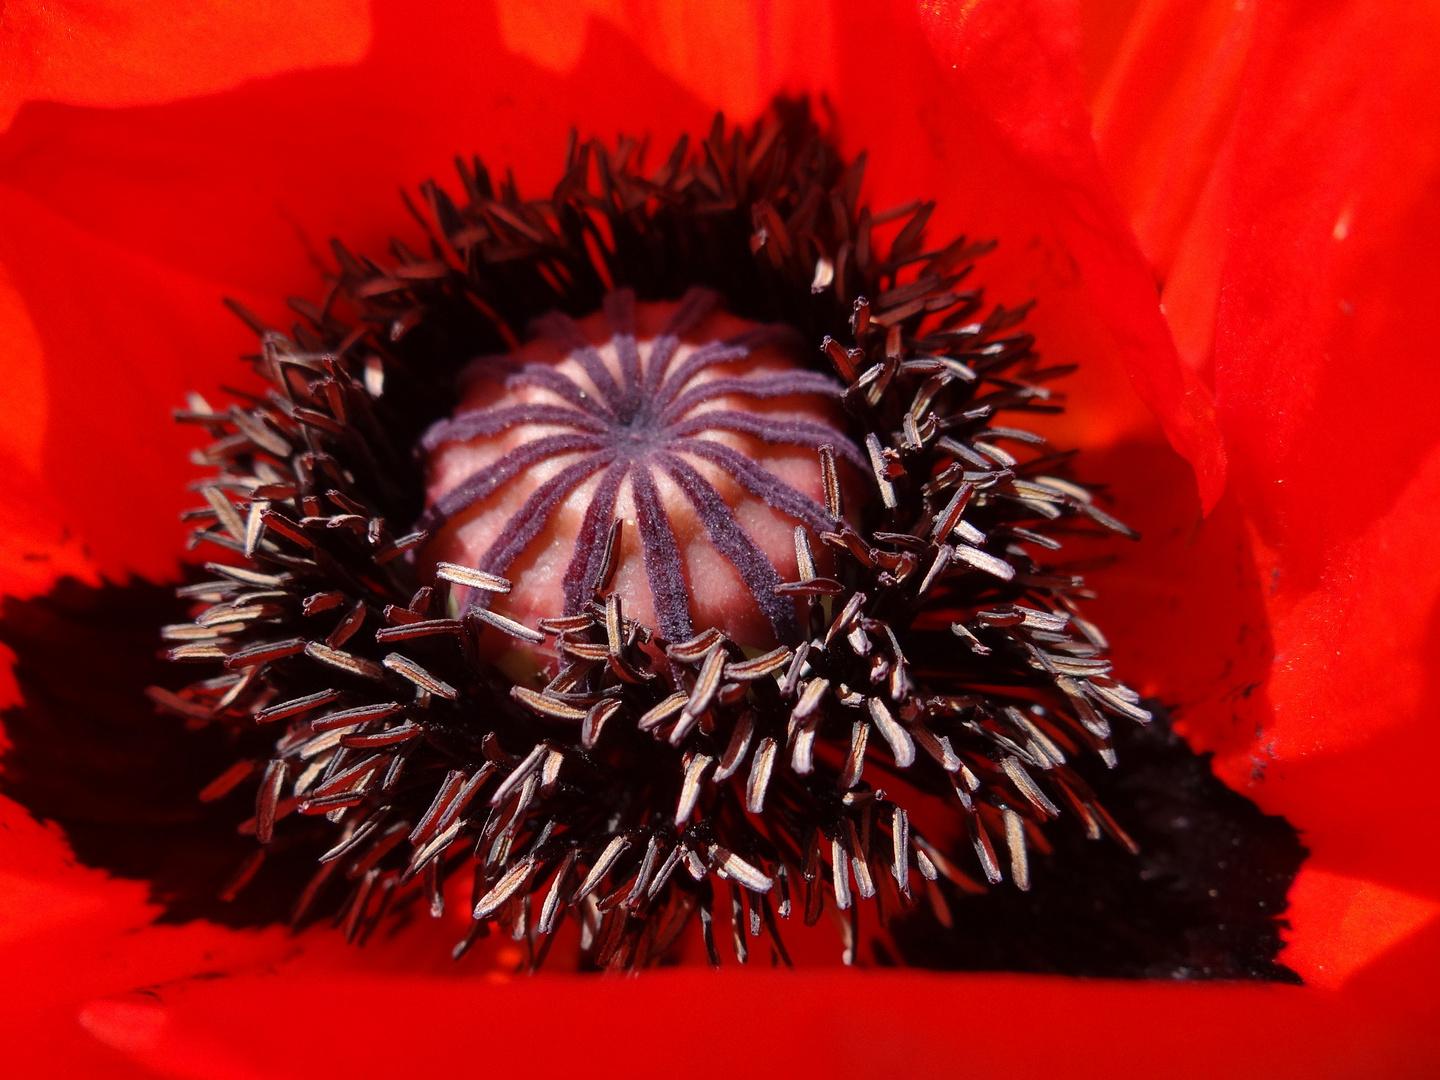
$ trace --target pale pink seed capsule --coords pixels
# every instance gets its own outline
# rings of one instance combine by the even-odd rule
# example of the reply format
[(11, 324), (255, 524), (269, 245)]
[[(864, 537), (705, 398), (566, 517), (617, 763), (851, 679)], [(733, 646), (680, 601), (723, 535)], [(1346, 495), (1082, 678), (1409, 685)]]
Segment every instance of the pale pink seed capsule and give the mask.
[[(627, 613), (674, 642), (714, 626), (740, 643), (762, 647), (800, 636), (797, 603), (773, 592), (775, 584), (797, 580), (794, 526), (804, 524), (813, 536), (833, 525), (825, 512), (818, 446), (832, 444), (840, 458), (863, 468), (863, 457), (840, 429), (839, 383), (797, 363), (798, 337), (793, 332), (736, 318), (719, 309), (712, 294), (694, 289), (678, 302), (635, 303), (627, 290), (608, 296), (605, 311), (574, 322), (560, 315), (541, 320), (539, 335), (511, 356), (479, 360), (465, 373), (457, 414), (428, 433), (427, 526), (434, 536), (422, 554), (422, 572), (445, 560), (504, 576), (514, 584), (508, 596), (454, 590), (460, 606), (478, 603), (533, 628), (539, 619), (575, 613), (594, 593), (594, 578), (612, 517), (624, 521), (613, 583)], [(491, 656), (519, 643), (486, 629)]]

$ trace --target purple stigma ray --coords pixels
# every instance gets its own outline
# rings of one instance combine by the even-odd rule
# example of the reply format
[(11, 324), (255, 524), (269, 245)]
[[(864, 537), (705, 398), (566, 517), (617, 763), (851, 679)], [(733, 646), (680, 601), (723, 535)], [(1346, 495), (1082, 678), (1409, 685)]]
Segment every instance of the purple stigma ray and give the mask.
[(857, 468), (868, 469), (868, 460), (841, 429), (819, 420), (698, 407), (724, 397), (837, 399), (842, 387), (826, 374), (804, 370), (725, 376), (693, 383), (705, 369), (747, 358), (755, 347), (791, 342), (796, 333), (789, 327), (761, 326), (725, 339), (700, 343), (678, 364), (673, 363), (683, 336), (698, 327), (716, 307), (717, 296), (705, 288), (688, 290), (643, 358), (636, 337), (636, 301), (628, 288), (608, 295), (603, 306), (619, 377), (573, 319), (557, 313), (535, 320), (535, 330), (563, 346), (599, 394), (555, 366), (529, 362), (505, 380), (507, 388), (531, 387), (555, 394), (568, 404), (533, 402), (472, 409), (433, 425), (420, 442), (423, 450), (498, 434), (528, 424), (572, 429), (521, 443), (444, 493), (422, 517), (419, 526), (433, 532), (464, 510), (492, 496), (531, 467), (551, 458), (583, 454), (538, 487), (506, 521), (476, 568), (501, 575), (540, 536), (561, 504), (597, 472), (604, 472), (586, 495), (585, 509), (561, 582), (565, 614), (578, 613), (593, 594), (617, 504), (628, 480), (635, 510), (641, 552), (660, 634), (672, 642), (691, 637), (693, 628), (685, 564), (654, 470), (661, 469), (694, 510), (710, 543), (731, 565), (779, 641), (792, 642), (800, 635), (793, 601), (775, 594), (781, 573), (712, 483), (688, 458), (718, 470), (767, 507), (819, 533), (835, 526), (823, 505), (739, 451), (700, 433), (731, 432), (768, 443), (814, 449), (827, 444)]
[(543, 529), (559, 505), (582, 481), (611, 462), (611, 454), (601, 453), (591, 455), (567, 467), (536, 488), (510, 520), (514, 528), (507, 527), (500, 539), (483, 554), (477, 568), (492, 574), (503, 575), (514, 561)]
[(622, 289), (605, 296), (604, 307), (606, 318), (613, 332), (613, 339), (621, 372), (622, 399), (621, 418), (628, 421), (633, 418), (640, 406), (642, 377), (640, 357), (635, 335), (635, 298), (631, 289)]
[(661, 465), (685, 494), (699, 514), (714, 547), (733, 565), (768, 621), (778, 641), (792, 645), (801, 636), (793, 602), (778, 595), (774, 589), (783, 582), (778, 570), (738, 521), (717, 490), (692, 466), (672, 454), (659, 454)]
[(686, 391), (664, 408), (660, 416), (661, 423), (669, 422), (700, 404), (718, 397), (729, 395), (745, 396), (761, 399), (805, 395), (828, 396), (838, 399), (843, 393), (843, 387), (826, 376), (812, 372), (788, 372), (767, 376), (718, 378)]
[(692, 286), (683, 296), (676, 310), (668, 319), (653, 343), (643, 386), (644, 398), (653, 398), (669, 365), (671, 359), (683, 336), (698, 326), (718, 306), (719, 296), (711, 290)]
[(506, 380), (506, 388), (532, 387), (552, 392), (592, 415), (607, 421), (613, 421), (613, 414), (604, 401), (585, 390), (562, 373), (547, 365), (531, 362)]
[(676, 440), (670, 444), (670, 450), (700, 457), (721, 468), (767, 505), (799, 521), (812, 531), (818, 533), (832, 530), (835, 525), (824, 506), (758, 465), (729, 446), (706, 439), (690, 438)]
[(630, 468), (629, 462), (611, 464), (601, 478), (588, 506), (575, 542), (573, 555), (562, 580), (562, 589), (565, 600), (564, 615), (579, 613), (595, 586), (613, 518), (614, 507), (622, 484)]
[(856, 450), (853, 457), (848, 451), (854, 448), (836, 444), (834, 429), (826, 425), (798, 419), (772, 421), (750, 413), (722, 409), (696, 413), (690, 419), (672, 426), (671, 433), (673, 437), (686, 438), (707, 430), (725, 430), (753, 436), (771, 444), (788, 444), (816, 449), (825, 444), (835, 445), (837, 455), (845, 458), (858, 466), (864, 461)]
[(621, 410), (624, 396), (613, 376), (596, 349), (584, 336), (577, 324), (568, 316), (558, 312), (553, 312), (536, 320), (536, 330), (566, 351), (582, 368), (593, 385), (612, 410), (617, 412)]
[[(656, 398), (656, 404), (651, 408), (658, 408), (670, 402), (701, 371), (710, 366), (743, 358), (757, 349), (772, 346), (787, 346), (798, 349), (801, 344), (795, 331), (788, 327), (774, 326), (761, 326), (722, 341), (710, 342), (698, 349), (665, 379)], [(837, 392), (844, 389), (836, 384)]]
[(661, 409), (701, 371), (714, 365), (744, 359), (749, 353), (746, 348), (719, 341), (704, 344), (689, 356), (672, 372), (668, 372), (663, 381), (653, 395), (651, 408)]
[(444, 442), (462, 442), (479, 437), (497, 434), (509, 428), (523, 424), (538, 424), (574, 427), (593, 434), (604, 434), (609, 428), (597, 418), (567, 407), (541, 403), (530, 403), (519, 405), (473, 410), (457, 413), (453, 418), (436, 422), (422, 437), (420, 445), (424, 451), (431, 452)]
[(469, 506), (488, 497), (505, 484), (533, 465), (548, 458), (576, 452), (601, 449), (605, 444), (601, 435), (551, 435), (516, 447), (488, 466), (471, 474), (459, 485), (444, 495), (422, 515), (417, 527), (432, 532)]
[(688, 594), (677, 544), (655, 482), (648, 467), (634, 470), (631, 477), (645, 566), (661, 635), (672, 641), (682, 641), (694, 636), (688, 601)]

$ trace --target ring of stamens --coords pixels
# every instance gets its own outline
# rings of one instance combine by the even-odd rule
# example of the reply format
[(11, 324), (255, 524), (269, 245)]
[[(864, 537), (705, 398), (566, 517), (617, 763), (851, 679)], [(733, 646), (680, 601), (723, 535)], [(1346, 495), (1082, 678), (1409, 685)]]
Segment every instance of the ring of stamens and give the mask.
[[(1028, 850), (1057, 813), (1130, 843), (1072, 765), (1086, 748), (1113, 766), (1110, 719), (1148, 720), (1137, 695), (1113, 677), (1104, 637), (1080, 615), (1084, 581), (1044, 562), (1059, 526), (1126, 530), (1062, 472), (1068, 456), (996, 416), (1057, 409), (1018, 312), (992, 309), (960, 283), (984, 244), (924, 249), (928, 203), (894, 214), (899, 231), (883, 253), (859, 196), (860, 178), (814, 130), (789, 148), (779, 119), (732, 139), (719, 123), (700, 155), (678, 150), (657, 175), (641, 176), (637, 148), (575, 150), (552, 199), (534, 204), (465, 165), (466, 206), (428, 184), (435, 254), (429, 261), (397, 243), (393, 272), (337, 249), (337, 293), (361, 313), (353, 328), (326, 307), (297, 306), (307, 321), (288, 335), (264, 329), (260, 367), (273, 391), (217, 414), (201, 401), (185, 416), (215, 436), (199, 456), (219, 470), (193, 519), (197, 538), (244, 559), (206, 564), (212, 576), (181, 591), (198, 606), (192, 623), (166, 628), (172, 659), (221, 665), (221, 674), (152, 697), (190, 722), (286, 726), (266, 753), (217, 777), (208, 798), (257, 780), (251, 831), (263, 845), (235, 879), (238, 890), (270, 851), (291, 843), (317, 853), (320, 866), (296, 902), (297, 922), (315, 909), (333, 882), (347, 936), (362, 938), (408, 895), (443, 913), (447, 880), (469, 877), (471, 926), (457, 954), (499, 925), (541, 962), (568, 915), (589, 963), (626, 971), (666, 954), (695, 914), (715, 963), (714, 915), (730, 907), (737, 957), (763, 932), (784, 957), (777, 920), (838, 908), (849, 961), (859, 946), (857, 897), (877, 899), (884, 918), (928, 897), (943, 910), (942, 877), (963, 891), (980, 887), (952, 861), (967, 848), (984, 879), (1029, 885)], [(559, 444), (534, 441), (505, 467), (435, 500), (419, 528), (409, 529), (419, 508), (393, 481), (420, 426), (432, 421), (460, 358), (439, 344), (515, 337), (491, 303), (504, 296), (524, 316), (597, 308), (613, 276), (653, 296), (673, 296), (674, 257), (691, 282), (735, 269), (735, 296), (778, 303), (813, 332), (806, 371), (837, 375), (871, 503), (850, 521), (843, 512), (837, 458), (857, 459), (831, 429), (770, 432), (817, 452), (825, 502), (793, 503), (796, 577), (771, 589), (798, 606), (799, 636), (760, 656), (712, 626), (686, 638), (683, 608), (664, 580), (662, 626), (636, 621), (610, 584), (609, 488), (593, 499), (566, 566), (565, 614), (530, 625), (446, 601), (452, 587), (503, 593), (512, 586), (500, 572), (442, 561), (431, 576), (406, 560), (480, 492), (566, 448), (591, 476), (638, 478), (637, 505), (658, 474), (707, 507), (709, 495), (674, 462), (717, 467), (748, 491), (783, 503), (787, 490), (705, 443), (756, 421), (705, 415), (682, 372), (704, 345), (668, 373), (628, 352), (624, 294), (609, 300), (619, 374), (594, 369), (583, 381), (517, 371), (558, 394)], [(497, 629), (522, 641), (552, 643), (559, 670), (544, 684), (513, 681), (485, 660), (480, 637)], [(452, 417), (431, 433), (431, 441), (534, 421), (536, 412)], [(909, 815), (923, 801), (941, 805), (964, 839), (943, 851)], [(517, 537), (486, 545), (483, 566), (515, 569)], [(582, 370), (591, 356), (563, 319), (549, 320)], [(613, 247), (597, 253), (586, 215), (604, 213)], [(653, 380), (674, 392), (658, 405), (626, 393)], [(664, 549), (663, 513), (651, 513), (649, 548)], [(663, 552), (652, 560), (663, 580), (676, 566)], [(592, 150), (605, 183), (588, 187)]]

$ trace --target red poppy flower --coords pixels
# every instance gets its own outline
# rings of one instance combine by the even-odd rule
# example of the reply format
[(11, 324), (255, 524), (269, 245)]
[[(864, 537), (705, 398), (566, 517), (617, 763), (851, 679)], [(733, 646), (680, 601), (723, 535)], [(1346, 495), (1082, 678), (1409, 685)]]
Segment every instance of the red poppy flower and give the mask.
[(1308, 987), (1091, 982), (1014, 976), (674, 971), (632, 980), (458, 978), (422, 928), (358, 952), (324, 935), (156, 924), (144, 886), (77, 865), (60, 834), (4, 799), (0, 859), (0, 1042), (23, 1076), (341, 1076), (459, 1066), (718, 1072), (788, 1069), (1120, 1073), (1131, 1069), (1175, 1075), (1426, 1075), (1440, 1056), (1431, 977), (1440, 948), (1440, 879), (1427, 853), (1436, 823), (1426, 785), (1438, 738), (1421, 709), (1440, 672), (1440, 552), (1430, 518), (1440, 490), (1433, 400), (1440, 209), (1440, 18), (1431, 5), (1180, 0), (1050, 5), (1024, 3), (634, 4), (357, 5), (328, 0), (305, 5), (6, 6), (7, 133), (0, 137), (0, 300), (9, 412), (0, 430), (0, 592), (36, 596), (62, 576), (165, 579), (176, 571), (188, 444), (167, 418), (186, 391), (223, 384), (249, 337), (216, 303), (225, 294), (279, 320), (278, 297), (314, 293), (313, 250), (332, 234), (373, 252), (396, 226), (395, 189), (443, 172), (456, 149), (512, 164), (521, 188), (548, 185), (567, 130), (650, 132), (657, 144), (706, 126), (714, 109), (749, 118), (779, 89), (825, 95), (845, 150), (869, 149), (872, 203), (939, 198), (935, 231), (999, 237), (984, 272), (992, 296), (1040, 299), (1032, 323), (1049, 357), (1080, 362), (1065, 427), (1148, 539), (1097, 582), (1119, 663), (1139, 689), (1176, 705), (1177, 724), (1229, 784), (1298, 825), (1313, 854), (1291, 892), (1289, 963)]

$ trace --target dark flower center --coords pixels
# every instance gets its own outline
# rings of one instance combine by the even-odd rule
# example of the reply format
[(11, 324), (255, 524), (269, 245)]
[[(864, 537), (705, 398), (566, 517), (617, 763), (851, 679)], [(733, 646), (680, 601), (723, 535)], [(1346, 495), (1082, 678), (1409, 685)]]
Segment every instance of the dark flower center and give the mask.
[(353, 939), (417, 900), (436, 917), (458, 902), (469, 918), (457, 955), (497, 930), (524, 946), (533, 969), (564, 936), (588, 966), (635, 970), (674, 954), (690, 927), (718, 964), (715, 920), (728, 914), (739, 959), (759, 936), (783, 960), (782, 923), (837, 914), (847, 962), (861, 957), (861, 900), (885, 923), (923, 908), (949, 927), (953, 902), (1008, 879), (1025, 891), (1049, 821), (1135, 848), (1086, 777), (1085, 758), (1116, 765), (1111, 724), (1148, 723), (1151, 713), (1113, 673), (1104, 635), (1083, 617), (1084, 581), (1049, 558), (1077, 532), (1128, 532), (1026, 419), (1059, 408), (1020, 311), (991, 306), (964, 281), (986, 244), (926, 245), (930, 203), (876, 216), (859, 202), (862, 163), (844, 164), (803, 109), (782, 107), (748, 134), (716, 126), (699, 154), (683, 142), (657, 171), (643, 172), (638, 144), (573, 146), (552, 196), (531, 201), (462, 163), (463, 203), (426, 183), (423, 252), (396, 241), (387, 268), (341, 248), (325, 304), (293, 303), (302, 320), (284, 334), (254, 320), (268, 391), (218, 412), (200, 400), (183, 417), (211, 434), (194, 540), (219, 552), (181, 593), (189, 619), (164, 626), (171, 659), (205, 666), (182, 690), (151, 687), (154, 703), (193, 726), (219, 728), (243, 756), (203, 789), (206, 801), (245, 791), (255, 810), (239, 829), (259, 842), (224, 891), (233, 897), (276, 860), (314, 866), (293, 904), (296, 923), (329, 908)]

